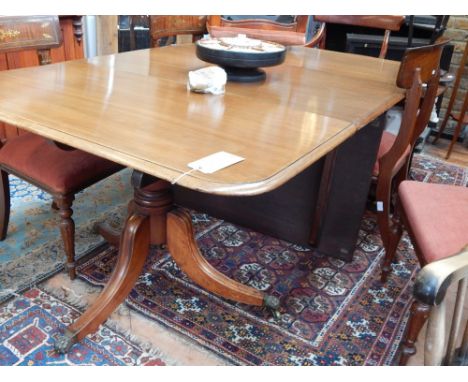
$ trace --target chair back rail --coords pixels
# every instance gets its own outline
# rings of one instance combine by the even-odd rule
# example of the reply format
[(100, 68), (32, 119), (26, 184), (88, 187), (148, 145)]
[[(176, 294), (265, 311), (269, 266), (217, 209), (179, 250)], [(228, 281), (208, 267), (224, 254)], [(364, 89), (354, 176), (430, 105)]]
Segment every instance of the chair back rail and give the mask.
[[(54, 15), (50, 16), (0, 16), (0, 53), (7, 53), (27, 50), (36, 51), (38, 58), (39, 65), (46, 65), (52, 62), (50, 54), (50, 50), (63, 44), (63, 37), (58, 16)], [(50, 143), (60, 148), (69, 147), (50, 140)], [(0, 140), (0, 149), (4, 146)]]
[(381, 15), (377, 16), (369, 15), (318, 15), (313, 17), (316, 22), (321, 22), (325, 25), (327, 23), (341, 24), (358, 26), (381, 29), (385, 30), (379, 58), (385, 58), (388, 49), (388, 45), (391, 31), (398, 31), (405, 20), (404, 16), (392, 15)]
[[(403, 156), (409, 145), (412, 149), (417, 139), (427, 125), (435, 101), (439, 80), (439, 65), (443, 47), (447, 44), (448, 40), (433, 45), (407, 49), (402, 60), (397, 77), (397, 86), (407, 89), (406, 100), (402, 122), (399, 133), (392, 147), (379, 161), (380, 170), (381, 174), (388, 174), (392, 177), (401, 169), (396, 165), (406, 163), (399, 160)], [(423, 92), (422, 83), (426, 83), (426, 88)]]
[(443, 48), (449, 41), (447, 38), (432, 45), (410, 48), (407, 49), (401, 61), (401, 64), (397, 78), (397, 86), (407, 89), (412, 86), (412, 81), (414, 69), (421, 68), (421, 81), (426, 84), (430, 79), (434, 77), (435, 73), (439, 68), (440, 60)]
[[(468, 283), (468, 244), (458, 254), (426, 265), (419, 273), (414, 286), (414, 295), (420, 301), (432, 307), (428, 324), (428, 328), (426, 337), (424, 363), (428, 365), (448, 365), (461, 364), (468, 365), (468, 321), (466, 324), (459, 349), (456, 344), (460, 343), (463, 311)], [(446, 335), (447, 329), (446, 317), (448, 308), (446, 296), (449, 287), (458, 283), (458, 288), (448, 339)]]
[(294, 21), (290, 23), (285, 23), (267, 19), (251, 19), (229, 20), (218, 15), (208, 16), (207, 23), (207, 28), (212, 37), (232, 37), (240, 34), (244, 34), (251, 38), (266, 40), (276, 42), (285, 45), (295, 45), (311, 47), (316, 46), (322, 39), (324, 31), (324, 24), (320, 25), (311, 38), (307, 41), (307, 29), (309, 22), (309, 16), (303, 15), (294, 16)]
[(51, 48), (59, 47), (62, 43), (63, 39), (58, 16), (47, 16), (0, 16), (0, 53), (28, 50), (35, 50), (38, 52), (41, 64), (46, 64), (50, 59), (49, 55), (43, 59), (40, 54), (45, 51), (49, 52)]
[(389, 175), (391, 179), (400, 169), (399, 164), (405, 164), (405, 161), (400, 161), (400, 159), (404, 154), (410, 144), (414, 134), (414, 129), (418, 120), (418, 109), (420, 105), (422, 93), (421, 70), (420, 68), (416, 68), (413, 72), (412, 86), (406, 92), (406, 100), (399, 133), (398, 134), (394, 143), (388, 152), (379, 160), (380, 176), (385, 177)]
[(258, 29), (291, 32), (300, 32), (304, 33), (306, 32), (309, 16), (300, 15), (295, 17), (293, 23), (284, 23), (267, 19), (251, 19), (229, 20), (218, 15), (212, 15), (214, 16), (209, 16), (207, 21), (209, 27), (215, 26), (222, 27), (230, 27), (241, 28)]
[(151, 43), (152, 47), (158, 46), (158, 41), (162, 38), (183, 35), (192, 35), (192, 41), (206, 33), (206, 24), (207, 16), (199, 15), (201, 16), (158, 16), (152, 15), (150, 18), (150, 27)]
[(372, 28), (383, 29), (393, 31), (398, 31), (405, 20), (405, 16), (395, 15), (381, 15), (377, 16), (371, 15), (318, 15), (314, 17), (314, 19), (321, 22), (330, 23), (359, 26)]

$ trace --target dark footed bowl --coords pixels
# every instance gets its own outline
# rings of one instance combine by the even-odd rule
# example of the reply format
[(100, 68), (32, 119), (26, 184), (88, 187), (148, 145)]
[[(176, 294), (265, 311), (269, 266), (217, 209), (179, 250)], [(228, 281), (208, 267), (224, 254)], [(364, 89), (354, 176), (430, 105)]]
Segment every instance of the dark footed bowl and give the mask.
[(196, 56), (203, 61), (218, 65), (227, 71), (228, 81), (243, 82), (254, 82), (264, 80), (266, 77), (266, 73), (258, 68), (278, 65), (284, 62), (286, 55), (286, 50), (283, 46), (281, 50), (272, 52), (252, 51), (241, 51), (214, 49), (196, 42)]

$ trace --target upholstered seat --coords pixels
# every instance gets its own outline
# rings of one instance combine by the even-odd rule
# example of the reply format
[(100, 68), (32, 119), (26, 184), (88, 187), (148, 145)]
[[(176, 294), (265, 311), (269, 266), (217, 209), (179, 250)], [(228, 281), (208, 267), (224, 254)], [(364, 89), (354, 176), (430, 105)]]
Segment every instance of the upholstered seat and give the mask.
[[(410, 181), (402, 181), (398, 189), (397, 214), (399, 218), (394, 220), (397, 225), (395, 243), (398, 244), (405, 227), (412, 242), (421, 267), (425, 267), (428, 264), (438, 264), (434, 269), (440, 267), (443, 274), (448, 268), (438, 261), (446, 259), (468, 245), (468, 187)], [(400, 365), (405, 365), (409, 357), (416, 352), (415, 344), (419, 333), (423, 326), (429, 314), (430, 308), (426, 301), (415, 300), (411, 308), (406, 333), (402, 340)], [(390, 260), (394, 259), (394, 253), (390, 253)], [(437, 285), (433, 285), (427, 289), (428, 291)]]
[[(10, 191), (9, 174), (14, 175), (26, 181), (51, 194), (53, 199), (52, 208), (57, 209), (60, 218), (59, 225), (67, 260), (66, 267), (71, 279), (75, 278), (75, 224), (72, 218), (73, 213), (72, 206), (76, 193), (122, 169), (120, 165), (76, 149), (47, 140), (32, 133), (26, 133), (0, 141), (0, 241), (5, 240), (7, 236), (10, 216)], [(52, 55), (50, 49), (60, 46), (63, 39), (58, 17), (53, 15), (42, 20), (40, 16), (28, 17), (17, 16), (10, 18), (2, 18), (3, 22), (1, 26), (7, 29), (21, 22), (20, 30), (28, 31), (28, 36), (19, 39), (13, 43), (9, 40), (0, 45), (0, 52), (5, 53), (24, 51), (36, 51), (40, 66), (50, 64)], [(24, 64), (30, 65), (33, 61), (29, 59)], [(44, 33), (46, 26), (50, 34)], [(61, 61), (57, 56), (52, 59)]]
[[(395, 142), (397, 136), (384, 130), (378, 151), (377, 159), (374, 165), (373, 171), (373, 175), (377, 177), (380, 172), (380, 166), (379, 161), (391, 148)], [(411, 149), (409, 144), (407, 149), (397, 162), (395, 168), (401, 168), (404, 164), (409, 154)]]
[(0, 166), (12, 174), (19, 173), (33, 183), (38, 183), (47, 191), (54, 194), (73, 194), (119, 170), (122, 166), (79, 150), (64, 151), (42, 137), (31, 133), (27, 133), (9, 140), (0, 151)]
[(399, 199), (406, 216), (412, 235), (413, 240), (419, 248), (419, 252), (424, 256), (423, 263), (429, 263), (449, 256), (457, 252), (468, 243), (468, 187), (437, 184), (431, 184), (412, 181), (403, 181), (399, 187)]
[(122, 166), (79, 150), (72, 149), (68, 150), (60, 148), (53, 142), (48, 141), (44, 138), (32, 133), (26, 133), (10, 139), (0, 148), (0, 241), (6, 238), (9, 223), (10, 205), (9, 173), (29, 182), (51, 194), (54, 200), (53, 207), (59, 210), (61, 232), (67, 257), (67, 267), (70, 278), (75, 278), (75, 247), (74, 242), (75, 226), (72, 217), (73, 211), (71, 207), (76, 193), (122, 169)]

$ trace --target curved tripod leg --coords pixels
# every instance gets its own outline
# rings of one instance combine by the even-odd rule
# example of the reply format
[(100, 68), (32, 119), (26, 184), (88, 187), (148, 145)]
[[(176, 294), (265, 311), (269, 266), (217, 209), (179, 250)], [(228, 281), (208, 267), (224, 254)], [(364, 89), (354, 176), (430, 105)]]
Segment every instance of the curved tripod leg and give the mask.
[(261, 306), (265, 306), (275, 311), (279, 308), (279, 299), (274, 296), (268, 295), (254, 288), (244, 285), (233, 280), (215, 269), (201, 254), (194, 237), (190, 214), (186, 211), (182, 209), (177, 209), (168, 213), (167, 218), (167, 243), (170, 254), (178, 265), (187, 275), (193, 281), (205, 289), (225, 298), (247, 304)]
[(68, 327), (66, 333), (55, 341), (55, 350), (61, 353), (66, 353), (74, 343), (79, 341), (89, 334), (93, 332), (104, 322), (120, 303), (124, 301), (140, 274), (149, 250), (149, 217), (138, 214), (134, 214), (127, 219), (121, 241), (117, 263), (109, 281), (97, 299), (78, 320)]

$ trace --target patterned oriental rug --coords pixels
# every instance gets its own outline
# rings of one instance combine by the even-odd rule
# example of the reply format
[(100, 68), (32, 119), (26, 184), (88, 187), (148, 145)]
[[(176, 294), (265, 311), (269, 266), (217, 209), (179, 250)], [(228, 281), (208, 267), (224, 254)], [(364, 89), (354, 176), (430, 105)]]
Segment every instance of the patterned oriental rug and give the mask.
[[(10, 175), (11, 211), (10, 221), (6, 240), (0, 242), (0, 303), (10, 298), (16, 293), (29, 289), (41, 281), (61, 271), (64, 266), (65, 256), (62, 239), (58, 225), (59, 219), (58, 213), (51, 208), (52, 199), (50, 195), (18, 178)], [(130, 186), (130, 170), (123, 170), (77, 194), (72, 207), (74, 211), (73, 217), (76, 227), (75, 241), (76, 259), (83, 257), (91, 251), (103, 244), (103, 239), (95, 233), (93, 228), (96, 222), (105, 221), (113, 222), (118, 226), (125, 217), (126, 211), (126, 205), (131, 198), (133, 192)]]
[[(203, 214), (193, 213), (192, 217), (198, 243), (206, 259), (220, 271), (238, 281), (277, 296), (281, 301), (281, 318), (277, 321), (264, 309), (235, 303), (217, 297), (203, 290), (189, 280), (173, 261), (167, 252), (152, 251), (141, 276), (126, 301), (130, 307), (188, 337), (234, 363), (244, 365), (390, 365), (394, 363), (408, 317), (413, 281), (418, 265), (409, 239), (405, 236), (400, 244), (397, 260), (387, 284), (379, 281), (379, 266), (384, 253), (375, 219), (371, 214), (366, 215), (361, 226), (358, 245), (351, 263), (319, 255), (312, 250), (275, 239)], [(412, 177), (418, 180), (467, 186), (468, 178), (465, 169), (421, 156), (414, 158)], [(116, 249), (109, 248), (79, 268), (79, 276), (95, 285), (105, 285), (116, 261)]]
[(144, 350), (132, 340), (116, 333), (112, 330), (105, 326), (101, 326), (98, 331), (73, 347), (66, 355), (57, 354), (53, 348), (55, 338), (64, 330), (66, 325), (79, 317), (80, 312), (38, 289), (34, 288), (0, 307), (0, 366), (20, 365), (25, 366), (49, 366), (70, 365), (74, 366), (95, 365), (99, 366), (140, 365), (146, 366), (166, 365), (154, 350)]
[[(364, 219), (354, 262), (350, 263), (319, 255), (308, 249), (269, 237), (202, 214), (193, 213), (192, 217), (199, 246), (207, 260), (220, 271), (241, 282), (279, 297), (281, 301), (280, 321), (273, 320), (270, 312), (261, 308), (238, 304), (216, 297), (193, 284), (178, 268), (168, 253), (155, 251), (150, 255), (142, 274), (127, 300), (127, 304), (147, 316), (193, 339), (209, 349), (237, 364), (258, 365), (374, 365), (391, 364), (404, 330), (411, 292), (412, 279), (417, 267), (407, 240), (403, 241), (398, 260), (388, 284), (382, 286), (378, 279), (379, 267), (383, 252), (374, 219), (369, 216)], [(110, 248), (79, 268), (79, 277), (97, 285), (105, 285), (116, 260), (116, 250)]]
[[(378, 280), (378, 268), (383, 252), (373, 216), (368, 214), (363, 221), (354, 262), (348, 263), (320, 256), (306, 248), (299, 247), (195, 212), (193, 218), (198, 240), (208, 260), (221, 271), (242, 282), (277, 295), (282, 300), (281, 319), (277, 322), (263, 309), (233, 303), (216, 297), (202, 290), (188, 280), (172, 261), (167, 253), (152, 252), (137, 285), (126, 301), (131, 308), (189, 338), (236, 364), (261, 365), (385, 365), (393, 362), (407, 319), (412, 280), (417, 268), (408, 238), (401, 242), (398, 259), (388, 283), (382, 286)], [(170, 359), (162, 361), (156, 352), (118, 328), (111, 328), (106, 325), (80, 345), (75, 345), (69, 357), (59, 358), (51, 349), (53, 337), (80, 314), (77, 309), (33, 286), (41, 280), (60, 271), (63, 266), (60, 236), (55, 228), (56, 213), (50, 209), (50, 199), (32, 186), (12, 178), (14, 190), (9, 242), (0, 243), (0, 301), (13, 295), (17, 297), (0, 306), (0, 364), (156, 364), (173, 363)], [(103, 242), (93, 233), (92, 226), (96, 221), (105, 220), (121, 224), (130, 195), (128, 178), (131, 173), (127, 170), (89, 189), (90, 193), (77, 198), (76, 218), (78, 256), (82, 256)], [(468, 186), (468, 173), (465, 169), (418, 154), (413, 160), (412, 177), (417, 180)], [(103, 285), (111, 273), (117, 252), (106, 246), (97, 257), (80, 267), (80, 277), (95, 285)], [(27, 288), (28, 292), (18, 296), (18, 291)]]

